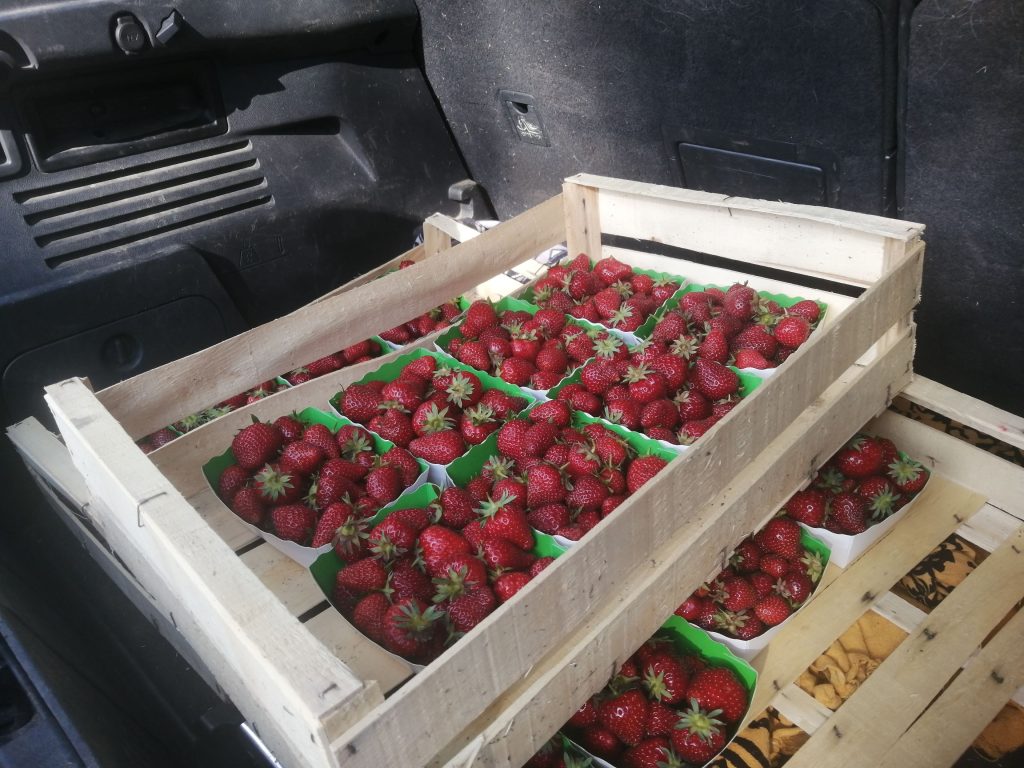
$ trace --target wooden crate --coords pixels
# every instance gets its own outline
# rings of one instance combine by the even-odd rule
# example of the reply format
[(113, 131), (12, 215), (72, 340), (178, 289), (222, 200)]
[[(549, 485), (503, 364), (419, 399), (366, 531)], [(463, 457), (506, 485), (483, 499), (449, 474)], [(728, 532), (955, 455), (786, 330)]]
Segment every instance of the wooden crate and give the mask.
[[(761, 523), (840, 444), (910, 382), (914, 327), (910, 315), (918, 298), (923, 250), (919, 225), (818, 208), (739, 199), (582, 175), (568, 180), (562, 194), (472, 240), (453, 247), (433, 239), (432, 254), (415, 267), (344, 289), (273, 323), (95, 394), (78, 378), (48, 386), (47, 398), (75, 466), (86, 480), (91, 518), (157, 607), (286, 766), (372, 766), (405, 764), (514, 765), (523, 763), (663, 620), (726, 556), (736, 542)], [(307, 574), (267, 546), (257, 544), (206, 486), (199, 469), (251, 415), (269, 417), (321, 402), (381, 361), (354, 366), (276, 395), (202, 427), (146, 457), (132, 441), (182, 414), (379, 331), (420, 312), (511, 268), (560, 241), (592, 255), (619, 251), (601, 243), (601, 235), (629, 237), (731, 259), (739, 271), (775, 269), (780, 287), (821, 278), (863, 291), (855, 300), (833, 302), (832, 318), (764, 384), (701, 440), (512, 600), (389, 698), (384, 695), (408, 673), (329, 610)], [(674, 272), (703, 281), (725, 273), (687, 260), (673, 261)]]

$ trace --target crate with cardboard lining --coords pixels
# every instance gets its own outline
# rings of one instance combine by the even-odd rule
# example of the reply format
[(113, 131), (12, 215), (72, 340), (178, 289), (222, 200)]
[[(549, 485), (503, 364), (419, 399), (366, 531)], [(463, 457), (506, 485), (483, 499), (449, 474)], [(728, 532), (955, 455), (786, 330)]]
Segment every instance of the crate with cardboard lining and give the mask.
[[(607, 671), (635, 650), (746, 534), (764, 520), (766, 502), (782, 503), (818, 457), (832, 451), (910, 381), (913, 344), (911, 314), (919, 292), (923, 248), (920, 226), (840, 211), (735, 198), (583, 175), (568, 179), (562, 193), (473, 240), (438, 252), (410, 268), (332, 294), (304, 309), (173, 364), (94, 394), (79, 378), (55, 383), (46, 396), (75, 463), (85, 477), (110, 544), (177, 627), (270, 748), (288, 766), (422, 764), (466, 758), (461, 764), (522, 764), (589, 695), (605, 685)], [(339, 387), (363, 377), (369, 364), (356, 365), (290, 389), (191, 432), (146, 458), (131, 441), (183, 413), (386, 328), (397, 307), (414, 314), (467, 291), (560, 242), (592, 256), (623, 252), (602, 243), (602, 236), (627, 237), (724, 259), (716, 264), (639, 253), (635, 258), (704, 284), (756, 280), (758, 289), (822, 300), (830, 306), (824, 322), (784, 366), (708, 432), (697, 449), (679, 457), (527, 587), (389, 697), (410, 670), (374, 652), (340, 616), (321, 610), (322, 594), (304, 570), (262, 545), (257, 546), (210, 491), (199, 469), (253, 415), (266, 417), (325, 402)]]

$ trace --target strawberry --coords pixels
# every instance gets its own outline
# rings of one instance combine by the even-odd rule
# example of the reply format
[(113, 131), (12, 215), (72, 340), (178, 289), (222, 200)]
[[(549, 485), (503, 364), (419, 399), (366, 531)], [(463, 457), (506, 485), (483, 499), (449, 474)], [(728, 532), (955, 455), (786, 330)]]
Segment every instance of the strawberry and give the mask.
[(554, 535), (570, 524), (571, 520), (569, 510), (563, 503), (553, 503), (540, 506), (530, 511), (527, 516), (528, 523), (537, 530), (550, 535)]
[(476, 510), (480, 517), (486, 539), (500, 538), (507, 540), (523, 550), (529, 550), (533, 548), (534, 542), (533, 534), (522, 509), (511, 505), (512, 498), (507, 495), (502, 495), (497, 500), (487, 499)]
[(702, 707), (694, 699), (689, 709), (684, 712), (676, 724), (670, 739), (675, 755), (683, 761), (691, 765), (702, 766), (709, 762), (725, 745), (725, 737), (722, 721), (717, 719), (717, 713)]
[(833, 457), (839, 471), (847, 477), (857, 479), (861, 479), (880, 473), (883, 469), (883, 447), (877, 440), (863, 435), (859, 435), (851, 441)]
[(722, 605), (728, 610), (734, 612), (745, 610), (753, 607), (757, 599), (757, 595), (752, 583), (741, 577), (726, 577), (722, 583), (722, 590), (717, 596)]
[(464, 594), (469, 590), (478, 586), (486, 585), (488, 581), (487, 571), (484, 563), (475, 557), (465, 554), (455, 554), (441, 565), (432, 575), (433, 602), (438, 603), (452, 600)]
[(656, 355), (650, 363), (651, 371), (661, 374), (666, 383), (666, 388), (669, 393), (677, 391), (686, 381), (688, 374), (688, 366), (683, 359), (673, 354), (668, 353)]
[(822, 527), (826, 512), (826, 498), (824, 493), (815, 489), (808, 489), (797, 493), (785, 504), (786, 515), (797, 521), (812, 527)]
[(665, 379), (661, 374), (651, 370), (644, 364), (637, 366), (629, 366), (623, 379), (628, 385), (630, 396), (640, 404), (646, 404), (666, 396), (667, 391)]
[(465, 337), (477, 337), (484, 328), (498, 324), (498, 319), (493, 305), (484, 300), (476, 300), (469, 307), (460, 329)]
[(746, 369), (755, 369), (764, 370), (774, 367), (772, 363), (768, 360), (760, 353), (751, 349), (741, 349), (736, 351), (734, 363), (737, 368)]
[(309, 477), (318, 468), (326, 456), (323, 450), (319, 447), (303, 440), (296, 440), (285, 445), (280, 458), (280, 465), (283, 471)]
[(604, 410), (603, 415), (606, 420), (632, 430), (637, 430), (641, 427), (642, 407), (640, 403), (627, 396), (626, 398), (610, 401)]
[(566, 402), (559, 400), (552, 400), (538, 404), (527, 413), (528, 417), (533, 423), (544, 421), (549, 422), (560, 428), (567, 427), (571, 419), (571, 410)]
[(790, 315), (779, 321), (774, 328), (774, 335), (779, 344), (790, 349), (795, 349), (804, 343), (809, 336), (811, 328), (807, 319), (798, 315)]
[(711, 330), (706, 336), (698, 348), (697, 353), (700, 359), (717, 363), (724, 364), (727, 360), (729, 356), (729, 343), (725, 334), (719, 330)]
[(413, 598), (400, 601), (390, 607), (384, 617), (383, 628), (384, 646), (395, 653), (404, 656), (414, 656), (421, 652), (432, 640), (443, 614), (436, 608)]
[(281, 431), (286, 444), (300, 439), (304, 430), (304, 426), (296, 417), (289, 415), (278, 417), (272, 424)]
[(669, 754), (671, 750), (669, 739), (665, 736), (645, 738), (641, 743), (627, 750), (622, 757), (621, 764), (624, 768), (663, 768), (670, 764), (671, 758)]
[(244, 469), (252, 471), (271, 461), (277, 454), (283, 443), (284, 437), (278, 428), (270, 424), (256, 421), (238, 432), (232, 440), (231, 448), (238, 464)]
[(747, 610), (743, 610), (735, 613), (727, 611), (720, 612), (716, 617), (716, 623), (719, 631), (740, 640), (750, 640), (764, 633), (766, 628), (763, 622), (755, 616), (750, 615)]
[(549, 556), (539, 558), (529, 567), (528, 574), (531, 579), (536, 578), (538, 574), (554, 562), (554, 558)]
[(685, 699), (689, 679), (689, 675), (680, 663), (675, 653), (669, 650), (654, 653), (642, 668), (643, 684), (650, 698), (667, 705), (677, 704)]
[(249, 482), (249, 473), (239, 465), (229, 465), (222, 473), (218, 481), (218, 494), (222, 500), (230, 501), (234, 498), (235, 494)]
[(928, 479), (928, 473), (920, 463), (910, 458), (900, 458), (888, 465), (888, 474), (897, 490), (904, 494), (909, 495), (915, 494), (922, 490)]
[(231, 501), (231, 509), (238, 517), (255, 526), (260, 526), (264, 523), (265, 508), (261, 494), (253, 487), (241, 487), (234, 495)]
[(777, 582), (775, 589), (779, 595), (788, 600), (795, 609), (809, 598), (813, 591), (815, 585), (806, 573), (790, 571)]
[(458, 532), (437, 524), (428, 527), (420, 533), (418, 541), (423, 553), (422, 557), (428, 573), (433, 576), (440, 574), (442, 567), (456, 555), (471, 555), (473, 551), (471, 544)]
[(456, 487), (450, 487), (441, 492), (439, 503), (441, 510), (440, 522), (451, 528), (460, 529), (471, 522), (476, 518), (474, 510), (474, 500), (466, 490)]
[(530, 468), (527, 472), (527, 504), (530, 509), (535, 509), (549, 504), (561, 502), (566, 497), (566, 490), (562, 480), (561, 473), (553, 466), (541, 463)]
[(814, 323), (819, 319), (821, 311), (819, 305), (814, 300), (803, 300), (786, 309), (786, 312), (791, 316), (802, 317), (810, 323)]
[(372, 555), (387, 564), (392, 562), (413, 549), (417, 538), (417, 530), (407, 525), (393, 514), (387, 517), (373, 528), (369, 535), (367, 544)]
[(613, 256), (607, 256), (597, 261), (593, 267), (593, 275), (605, 285), (609, 286), (622, 280), (628, 280), (633, 274), (632, 268), (628, 265), (620, 261)]
[(343, 560), (350, 561), (357, 560), (365, 554), (365, 541), (368, 537), (368, 524), (355, 516), (351, 505), (341, 502), (334, 502), (324, 509), (317, 524), (310, 546), (316, 548), (334, 542), (335, 549)]
[(339, 403), (339, 409), (346, 418), (359, 423), (367, 423), (377, 414), (379, 405), (384, 399), (379, 391), (369, 385), (356, 383), (343, 390)]
[(283, 539), (305, 545), (316, 527), (316, 516), (312, 509), (303, 504), (287, 504), (275, 507), (271, 511), (271, 518), (274, 530), (277, 536)]
[(781, 596), (777, 594), (773, 594), (760, 599), (754, 607), (754, 613), (758, 619), (768, 626), (774, 626), (781, 623), (787, 619), (792, 612), (789, 603)]
[(759, 548), (752, 540), (748, 538), (739, 543), (730, 558), (730, 564), (742, 573), (751, 573), (757, 571), (760, 560), (761, 553)]
[(391, 603), (383, 592), (371, 592), (360, 599), (353, 610), (352, 615), (352, 623), (365, 635), (375, 642), (380, 643), (384, 642), (384, 623), (386, 614), (391, 607)]
[(739, 680), (729, 669), (722, 667), (708, 667), (697, 672), (691, 679), (687, 696), (706, 711), (721, 710), (721, 718), (727, 723), (736, 723), (743, 717), (748, 705), (747, 691)]
[(754, 290), (745, 285), (733, 284), (726, 293), (723, 302), (723, 308), (724, 312), (742, 321), (750, 320), (758, 297)]
[(581, 384), (590, 392), (597, 395), (603, 395), (613, 386), (618, 383), (620, 378), (618, 368), (614, 362), (608, 360), (596, 359), (582, 367), (580, 374)]
[(342, 589), (357, 596), (384, 589), (388, 575), (386, 569), (379, 561), (372, 558), (365, 558), (347, 565), (338, 571), (335, 582), (336, 589)]
[(630, 494), (636, 493), (639, 488), (668, 464), (665, 460), (656, 456), (651, 455), (638, 457), (631, 462), (628, 468), (626, 477), (628, 490)]
[(430, 602), (434, 594), (434, 585), (430, 577), (417, 565), (413, 557), (408, 556), (398, 559), (393, 565), (387, 584), (390, 591), (390, 597), (395, 603), (406, 599), (413, 598), (426, 602)]
[(468, 591), (450, 602), (447, 607), (448, 617), (454, 631), (461, 633), (468, 632), (479, 623), (497, 607), (498, 600), (489, 586), (479, 586)]
[(409, 450), (413, 455), (435, 464), (449, 464), (464, 453), (467, 447), (465, 441), (459, 432), (451, 431), (443, 431), (416, 438), (409, 443)]
[(789, 572), (790, 568), (790, 561), (783, 556), (771, 553), (767, 553), (762, 556), (759, 566), (762, 572), (770, 577), (779, 578)]
[(795, 559), (799, 556), (802, 549), (801, 544), (801, 528), (795, 521), (786, 517), (777, 517), (769, 521), (762, 530), (762, 545), (768, 551), (782, 556), (788, 559)]
[(580, 735), (579, 742), (587, 751), (600, 758), (611, 761), (616, 759), (623, 749), (622, 743), (615, 735), (605, 728), (599, 725), (595, 725), (583, 731)]
[(899, 508), (898, 503), (902, 497), (894, 491), (892, 484), (884, 476), (874, 475), (861, 481), (855, 491), (857, 495), (861, 496), (867, 501), (872, 520), (880, 521), (890, 516), (895, 510)]
[(267, 464), (253, 477), (254, 485), (264, 502), (268, 505), (293, 503), (299, 499), (302, 490), (301, 479), (297, 476), (283, 471), (279, 464)]
[(484, 541), (482, 547), (482, 557), (485, 564), (493, 570), (525, 570), (537, 559), (530, 553), (519, 548), (511, 542), (505, 539), (495, 537)]
[(671, 432), (679, 423), (679, 412), (673, 401), (663, 398), (647, 403), (640, 412), (640, 425), (648, 432), (653, 428), (659, 427), (668, 430), (671, 437)]
[(703, 394), (693, 389), (688, 389), (677, 393), (673, 399), (679, 411), (681, 422), (687, 422), (705, 419), (711, 415), (711, 403)]
[[(486, 372), (492, 370), (492, 362), (491, 351), (489, 347), (480, 341), (466, 341), (459, 348), (456, 357), (460, 362), (473, 368)], [(508, 346), (506, 341), (499, 339), (498, 341), (503, 343), (505, 350)], [(499, 353), (495, 355), (503, 357), (508, 355), (501, 355), (499, 350), (494, 350)]]
[(693, 386), (702, 394), (713, 401), (727, 397), (737, 392), (739, 388), (739, 378), (733, 371), (717, 362), (702, 359), (698, 359), (694, 365), (692, 376)]
[(536, 421), (524, 432), (522, 450), (525, 457), (540, 457), (552, 446), (559, 436), (559, 428), (547, 421)]
[(626, 745), (635, 746), (644, 739), (647, 717), (648, 703), (643, 693), (636, 689), (631, 689), (601, 702), (598, 708), (599, 723)]
[(397, 469), (388, 465), (382, 465), (371, 470), (366, 476), (365, 481), (366, 493), (381, 505), (387, 504), (397, 498), (403, 491), (402, 478)]
[(689, 621), (695, 620), (701, 612), (702, 609), (707, 607), (703, 604), (707, 601), (705, 599), (692, 594), (675, 609), (674, 614)]
[(867, 504), (863, 498), (853, 493), (844, 492), (834, 495), (831, 500), (829, 513), (826, 519), (826, 527), (830, 530), (840, 533), (854, 535), (867, 530)]
[(734, 351), (746, 349), (753, 350), (761, 354), (767, 360), (775, 356), (777, 349), (777, 340), (762, 325), (750, 325), (738, 333), (732, 341), (729, 347)]
[(387, 408), (382, 411), (369, 422), (368, 426), (382, 438), (391, 442), (400, 447), (406, 448), (416, 436), (410, 417), (405, 413), (397, 409)]
[(507, 601), (526, 585), (531, 579), (530, 575), (522, 571), (511, 571), (498, 577), (493, 586), (493, 589), (498, 599), (502, 603)]

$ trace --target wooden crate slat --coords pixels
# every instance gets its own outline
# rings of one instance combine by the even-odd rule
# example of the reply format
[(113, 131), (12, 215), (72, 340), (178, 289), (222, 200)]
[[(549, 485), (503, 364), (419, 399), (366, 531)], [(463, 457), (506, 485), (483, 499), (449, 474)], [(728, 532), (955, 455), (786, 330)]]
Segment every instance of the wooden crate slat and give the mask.
[(883, 594), (870, 609), (909, 634), (926, 618), (927, 613), (918, 608), (899, 596), (890, 591)]
[(963, 424), (1024, 450), (1024, 417), (1011, 413), (959, 392), (929, 378), (918, 376), (901, 394), (915, 403), (934, 410), (938, 410)]
[(217, 535), (235, 552), (252, 543), (258, 538), (219, 498), (208, 485), (187, 499), (188, 503), (195, 509)]
[(865, 428), (870, 432), (878, 432), (891, 438), (909, 455), (941, 472), (961, 485), (975, 489), (985, 494), (991, 504), (1019, 519), (1024, 520), (1024, 472), (1018, 467), (983, 450), (967, 444), (954, 437), (889, 411), (880, 416)]
[(135, 439), (181, 416), (206, 407), (266, 379), (354, 343), (396, 324), (394, 307), (401, 307), (411, 318), (560, 242), (563, 236), (563, 211), (561, 197), (556, 196), (477, 238), (454, 247), (408, 269), (397, 271), (314, 305), (308, 305), (288, 315), (189, 356), (110, 387), (99, 394), (100, 401)]
[(933, 548), (983, 505), (984, 497), (935, 474), (903, 520), (800, 611), (793, 616), (767, 649), (753, 661), (761, 676), (753, 700), (751, 711), (756, 713), (768, 705), (776, 692), (796, 679), (824, 649)]
[[(552, 597), (538, 595), (545, 581), (529, 585), (524, 596), (557, 609), (561, 618), (578, 628), (524, 679), (483, 713), (469, 733), (480, 733), (476, 765), (521, 764), (593, 693), (601, 688), (615, 669), (648, 637), (708, 573), (719, 567), (737, 542), (775, 512), (778, 506), (817, 465), (819, 455), (828, 455), (849, 437), (829, 428), (836, 424), (859, 423), (884, 406), (889, 383), (905, 374), (906, 347), (897, 345), (867, 368), (853, 367), (801, 414), (755, 459), (734, 470), (713, 486), (721, 490), (704, 505), (683, 506), (693, 515), (680, 521), (680, 499), (693, 499), (698, 477), (674, 472), (681, 484), (655, 483), (639, 491), (638, 498), (646, 498), (663, 486), (666, 495), (646, 501), (652, 511), (664, 510), (667, 514), (651, 523), (635, 515), (609, 518), (590, 534), (603, 544), (599, 560), (576, 560), (585, 567), (558, 580)], [(567, 612), (603, 585), (614, 561), (623, 553), (634, 566), (627, 580), (614, 591), (603, 589), (601, 599), (588, 604), (581, 617)], [(729, 450), (710, 446), (692, 459), (699, 467), (710, 456)], [(559, 559), (568, 561), (598, 549), (581, 546)], [(520, 632), (545, 632), (547, 628), (520, 621)], [(444, 757), (456, 755), (465, 745), (457, 740), (445, 750)], [(649, 525), (663, 533), (657, 546), (651, 543)], [(563, 567), (560, 561), (544, 572)]]
[(569, 257), (574, 257), (581, 252), (594, 259), (598, 258), (601, 252), (601, 224), (598, 212), (598, 192), (591, 187), (566, 183), (563, 187), (566, 245)]
[(579, 174), (567, 180), (565, 191), (573, 184), (597, 189), (601, 232), (657, 242), (867, 287), (881, 277), (888, 265), (884, 244), (889, 240), (910, 241), (922, 235), (923, 225), (813, 206), (797, 206)]
[(33, 417), (29, 418), (7, 428), (6, 433), (20, 455), (27, 464), (41, 474), (66, 497), (80, 506), (84, 505), (90, 501), (91, 495), (82, 476), (75, 468), (68, 455), (67, 450), (57, 437)]
[[(824, 768), (847, 766), (852, 754), (865, 765), (876, 765), (993, 628), (1024, 594), (1024, 532), (1023, 528), (994, 552), (915, 629), (840, 708), (825, 727), (816, 732), (788, 763), (794, 768), (805, 766)], [(1008, 685), (1004, 703), (1017, 686)]]
[[(574, 548), (527, 587), (535, 591), (535, 603), (515, 602), (489, 617), (462, 640), (456, 654), (450, 651), (432, 664), (375, 713), (337, 743), (355, 751), (344, 758), (356, 766), (400, 761), (404, 744), (392, 735), (400, 731), (425, 754), (442, 748), (518, 678), (517, 669), (529, 668), (559, 643), (571, 627), (583, 622), (594, 605), (603, 605), (625, 575), (655, 547), (655, 530), (671, 539), (683, 523), (676, 513), (679, 498), (690, 498), (696, 508), (705, 505), (729, 479), (745, 467), (888, 329), (908, 313), (917, 301), (923, 245), (919, 242), (883, 281), (866, 290), (834, 325), (814, 334), (780, 369), (704, 437), (700, 449), (688, 452), (675, 461), (673, 470), (641, 489), (625, 505), (644, 505), (645, 515), (614, 514), (588, 535), (587, 546)], [(454, 690), (469, 667), (482, 677), (478, 691), (467, 692), (449, 707), (446, 722), (411, 730), (406, 712), (425, 711), (435, 690)], [(566, 606), (564, 586), (584, 583), (597, 568), (603, 579), (589, 587), (585, 599), (578, 598)], [(550, 611), (526, 610), (530, 604), (565, 608), (565, 616), (552, 616)], [(536, 627), (527, 643), (520, 642), (515, 626)], [(909, 352), (903, 355), (903, 373), (909, 372)], [(743, 418), (743, 429), (727, 427), (738, 418)], [(902, 382), (890, 387), (893, 393), (902, 387)]]
[(812, 734), (825, 724), (833, 715), (832, 710), (822, 704), (794, 683), (790, 683), (777, 693), (771, 704), (777, 711), (806, 733)]
[(988, 553), (995, 549), (1013, 533), (1020, 524), (1021, 520), (990, 504), (986, 504), (977, 514), (967, 521), (956, 531), (957, 535)]
[(965, 668), (942, 694), (900, 738), (879, 763), (879, 768), (936, 768), (953, 763), (969, 746), (1005, 705), (1014, 688), (1024, 683), (1024, 612), (1018, 612)]
[(323, 602), (325, 597), (311, 576), (308, 570), (267, 543), (263, 543), (241, 555), (240, 559), (280, 601), (292, 615), (299, 616)]
[(382, 696), (375, 683), (363, 683), (299, 624), (231, 551), (146, 458), (82, 381), (72, 379), (48, 387), (46, 396), (74, 462), (92, 491), (111, 507), (104, 532), (136, 576), (222, 682), (223, 689), (247, 712), (264, 740), (285, 760), (298, 765), (329, 766), (321, 714), (346, 706), (355, 718), (380, 703)]

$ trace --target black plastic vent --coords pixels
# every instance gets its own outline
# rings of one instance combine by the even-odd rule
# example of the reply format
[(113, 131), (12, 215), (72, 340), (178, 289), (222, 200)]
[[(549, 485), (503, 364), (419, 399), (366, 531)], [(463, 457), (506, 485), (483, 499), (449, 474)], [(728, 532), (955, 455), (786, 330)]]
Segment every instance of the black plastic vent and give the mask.
[(272, 196), (250, 141), (241, 141), (160, 161), (141, 164), (69, 182), (16, 192), (13, 198), (21, 207), (23, 217), (48, 266), (55, 267), (71, 260), (132, 243), (161, 234), (271, 202)]

